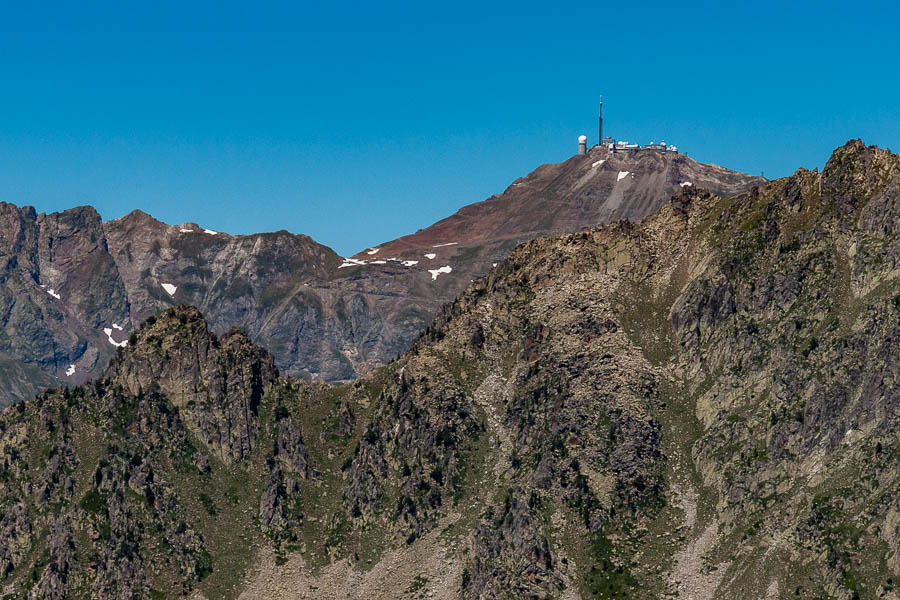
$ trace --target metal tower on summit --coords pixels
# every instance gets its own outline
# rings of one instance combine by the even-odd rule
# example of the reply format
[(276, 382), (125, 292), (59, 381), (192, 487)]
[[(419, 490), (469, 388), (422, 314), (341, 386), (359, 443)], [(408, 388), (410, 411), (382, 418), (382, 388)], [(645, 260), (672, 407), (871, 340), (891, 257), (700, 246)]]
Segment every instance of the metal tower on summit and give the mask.
[[(598, 148), (605, 149), (610, 152), (614, 153), (620, 151), (634, 152), (641, 151), (653, 151), (667, 154), (672, 153), (677, 154), (678, 150), (677, 146), (671, 145), (667, 145), (664, 140), (658, 143), (652, 142), (643, 145), (622, 140), (617, 140), (607, 135), (604, 138), (603, 127), (603, 105), (602, 94), (599, 98), (598, 125)], [(578, 155), (584, 155), (588, 153), (586, 136), (582, 135), (578, 139)]]
[(603, 130), (602, 123), (603, 125), (602, 112), (602, 95), (600, 96), (599, 115), (599, 123), (598, 140), (598, 144), (602, 145), (603, 141)]

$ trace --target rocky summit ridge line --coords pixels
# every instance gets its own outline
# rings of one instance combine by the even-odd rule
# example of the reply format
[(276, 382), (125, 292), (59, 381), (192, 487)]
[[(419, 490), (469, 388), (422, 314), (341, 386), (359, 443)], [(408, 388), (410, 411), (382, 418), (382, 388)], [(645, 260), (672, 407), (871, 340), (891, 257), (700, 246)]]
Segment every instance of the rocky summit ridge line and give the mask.
[(195, 308), (179, 306), (145, 322), (97, 381), (72, 389), (52, 390), (0, 413), (0, 574), (3, 593), (28, 598), (535, 598), (679, 598), (739, 600), (748, 598), (895, 599), (900, 568), (900, 346), (900, 156), (854, 141), (836, 150), (822, 172), (803, 170), (730, 199), (687, 187), (641, 224), (621, 222), (525, 243), (443, 309), (406, 354), (351, 384), (335, 386), (278, 376), (273, 358), (238, 331), (216, 337)]
[(645, 153), (609, 155), (597, 148), (588, 156), (577, 156), (557, 165), (545, 165), (500, 193), (420, 232), (346, 260), (308, 237), (286, 232), (233, 236), (205, 229), (196, 224), (167, 225), (138, 210), (105, 224), (90, 206), (47, 215), (9, 204), (0, 206), (0, 407), (32, 396), (43, 386), (80, 383), (96, 375), (142, 320), (180, 302), (198, 306), (219, 334), (237, 325), (270, 350), (283, 373), (311, 379), (346, 381), (390, 360), (405, 350), (443, 302), (449, 301), (525, 239), (622, 218), (640, 220), (689, 182), (728, 196), (744, 191), (764, 180), (693, 161), (687, 157)]

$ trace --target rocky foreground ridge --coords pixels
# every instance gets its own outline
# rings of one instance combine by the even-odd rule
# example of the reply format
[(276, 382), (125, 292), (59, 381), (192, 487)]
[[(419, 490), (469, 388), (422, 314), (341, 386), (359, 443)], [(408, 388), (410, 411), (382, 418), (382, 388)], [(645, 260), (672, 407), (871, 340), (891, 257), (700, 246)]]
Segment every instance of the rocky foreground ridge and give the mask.
[(45, 386), (81, 383), (99, 374), (117, 348), (126, 343), (138, 323), (166, 308), (185, 302), (200, 308), (216, 332), (222, 333), (237, 325), (270, 351), (282, 372), (302, 378), (335, 381), (351, 379), (402, 354), (443, 303), (452, 299), (523, 240), (621, 218), (640, 220), (689, 182), (731, 196), (764, 180), (677, 156), (652, 153), (608, 155), (597, 148), (588, 156), (578, 156), (559, 164), (543, 166), (502, 193), (414, 235), (346, 260), (308, 237), (284, 231), (235, 237), (194, 224), (167, 225), (138, 210), (106, 224), (91, 206), (46, 215), (0, 202), (0, 406), (31, 397)]
[(625, 598), (895, 598), (900, 570), (900, 351), (900, 157), (856, 141), (837, 149), (822, 172), (804, 170), (731, 199), (688, 187), (640, 225), (622, 222), (526, 243), (442, 309), (407, 354), (351, 384), (335, 386), (278, 376), (273, 358), (238, 331), (215, 336), (194, 307), (177, 307), (145, 322), (97, 381), (72, 389), (54, 390), (0, 413), (0, 586), (14, 598)]

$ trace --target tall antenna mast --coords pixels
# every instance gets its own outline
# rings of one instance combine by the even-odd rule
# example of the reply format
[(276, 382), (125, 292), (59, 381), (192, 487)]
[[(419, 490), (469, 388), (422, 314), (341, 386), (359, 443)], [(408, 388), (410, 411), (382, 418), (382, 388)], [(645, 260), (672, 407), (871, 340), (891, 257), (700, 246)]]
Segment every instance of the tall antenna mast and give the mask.
[(599, 113), (598, 142), (599, 145), (602, 145), (603, 141), (603, 129), (602, 125), (603, 121), (602, 116), (602, 94), (600, 97)]

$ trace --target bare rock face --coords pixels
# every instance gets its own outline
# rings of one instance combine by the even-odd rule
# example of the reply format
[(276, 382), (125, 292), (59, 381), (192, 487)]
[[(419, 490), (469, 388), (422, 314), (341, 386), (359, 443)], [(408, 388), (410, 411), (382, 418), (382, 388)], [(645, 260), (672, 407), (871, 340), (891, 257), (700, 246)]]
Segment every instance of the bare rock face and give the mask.
[[(311, 279), (325, 277), (341, 261), (333, 252), (307, 238), (282, 232), (252, 236), (231, 237), (202, 230), (193, 223), (171, 228), (138, 211), (104, 226), (94, 209), (85, 207), (48, 215), (36, 214), (34, 210), (0, 204), (0, 302), (4, 327), (0, 336), (0, 370), (5, 384), (0, 406), (32, 396), (39, 388), (60, 381), (75, 385), (98, 373), (118, 348), (126, 346), (136, 323), (186, 298), (220, 316), (216, 330), (222, 334), (235, 326), (258, 322), (282, 299)], [(299, 355), (323, 357), (308, 363), (338, 365), (332, 369), (338, 377), (353, 375), (345, 359), (335, 360), (333, 351), (322, 348), (331, 341), (321, 332), (326, 320), (317, 297), (309, 297), (308, 307), (298, 324), (309, 324)], [(292, 305), (296, 307), (305, 296), (301, 292)]]
[(38, 387), (64, 375), (72, 362), (79, 362), (86, 371), (98, 370), (110, 356), (101, 325), (119, 320), (127, 314), (127, 301), (124, 287), (118, 278), (115, 264), (108, 252), (99, 214), (88, 206), (50, 215), (37, 215), (32, 208), (19, 208), (3, 202), (0, 206), (0, 306), (3, 331), (0, 340), (0, 361), (5, 367), (8, 397), (1, 404), (8, 404), (12, 399), (31, 396)]
[(130, 299), (133, 321), (138, 322), (168, 306), (183, 302), (196, 306), (208, 315), (214, 330), (221, 333), (238, 326), (257, 340), (267, 340), (281, 368), (292, 373), (329, 379), (342, 379), (354, 376), (352, 366), (341, 353), (347, 332), (340, 328), (333, 332), (335, 318), (331, 299), (323, 298), (310, 287), (314, 282), (328, 279), (342, 261), (334, 252), (304, 236), (283, 231), (249, 236), (234, 236), (202, 229), (195, 224), (168, 226), (139, 211), (104, 224), (110, 250)]
[(192, 222), (171, 227), (138, 210), (105, 224), (90, 206), (47, 215), (8, 204), (0, 205), (0, 381), (4, 382), (0, 406), (30, 397), (41, 387), (57, 383), (78, 384), (97, 374), (140, 322), (174, 305), (191, 304), (202, 310), (214, 332), (222, 334), (237, 326), (270, 350), (281, 372), (305, 378), (332, 381), (351, 380), (403, 353), (441, 305), (463, 290), (472, 279), (487, 272), (522, 240), (619, 219), (641, 220), (683, 186), (694, 185), (730, 196), (765, 181), (711, 165), (701, 165), (683, 156), (648, 152), (610, 154), (598, 149), (556, 165), (544, 165), (489, 200), (463, 208), (457, 214), (415, 234), (361, 253), (349, 262), (309, 238), (284, 231), (236, 237), (205, 229)]

